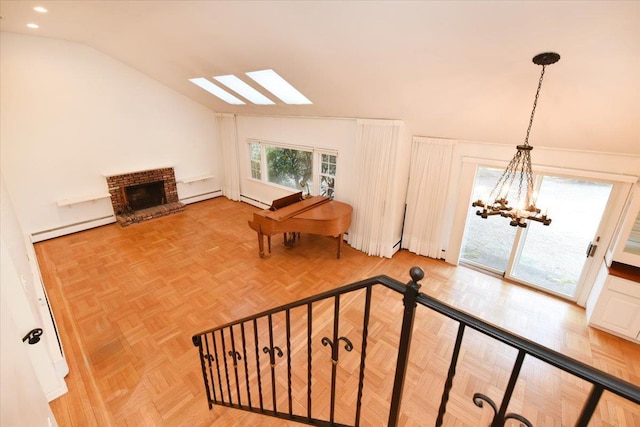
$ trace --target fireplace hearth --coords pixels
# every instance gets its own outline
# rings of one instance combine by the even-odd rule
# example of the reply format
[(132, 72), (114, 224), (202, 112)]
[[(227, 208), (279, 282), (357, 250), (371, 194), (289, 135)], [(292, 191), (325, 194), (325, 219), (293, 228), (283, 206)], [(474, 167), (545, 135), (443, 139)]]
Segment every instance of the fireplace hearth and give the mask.
[(142, 171), (119, 175), (108, 176), (107, 180), (113, 208), (118, 222), (123, 226), (183, 211), (186, 206), (178, 200), (177, 187), (173, 168), (158, 169)]

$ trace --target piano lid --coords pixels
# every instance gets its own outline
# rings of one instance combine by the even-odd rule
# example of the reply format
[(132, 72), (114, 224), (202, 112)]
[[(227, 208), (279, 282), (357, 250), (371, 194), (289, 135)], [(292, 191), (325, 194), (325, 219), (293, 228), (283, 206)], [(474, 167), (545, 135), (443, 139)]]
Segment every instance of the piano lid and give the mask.
[(320, 205), (331, 201), (331, 198), (322, 196), (313, 196), (313, 197), (305, 199), (282, 208), (275, 211), (266, 210), (262, 212), (262, 216), (275, 221), (283, 221), (294, 216)]

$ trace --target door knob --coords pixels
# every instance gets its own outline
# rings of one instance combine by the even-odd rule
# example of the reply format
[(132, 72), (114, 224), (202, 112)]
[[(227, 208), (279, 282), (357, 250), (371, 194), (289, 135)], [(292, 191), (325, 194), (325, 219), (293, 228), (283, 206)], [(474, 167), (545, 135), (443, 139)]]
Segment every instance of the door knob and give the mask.
[(28, 344), (32, 345), (37, 343), (40, 341), (40, 337), (43, 333), (43, 330), (40, 328), (35, 328), (30, 331), (24, 336), (22, 340), (23, 342), (28, 341)]

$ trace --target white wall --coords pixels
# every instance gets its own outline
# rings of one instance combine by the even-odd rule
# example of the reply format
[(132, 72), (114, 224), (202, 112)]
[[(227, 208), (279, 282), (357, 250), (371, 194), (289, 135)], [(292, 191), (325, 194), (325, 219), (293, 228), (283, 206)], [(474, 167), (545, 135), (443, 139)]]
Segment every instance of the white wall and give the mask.
[(22, 226), (27, 233), (34, 233), (107, 217), (112, 222), (113, 212), (109, 198), (60, 207), (57, 202), (95, 195), (105, 195), (108, 191), (105, 176), (173, 165), (178, 180), (210, 175), (215, 178), (196, 184), (178, 186), (180, 199), (220, 189), (214, 112), (100, 52), (81, 44), (58, 40), (2, 33), (0, 39), (0, 131), (2, 172)]

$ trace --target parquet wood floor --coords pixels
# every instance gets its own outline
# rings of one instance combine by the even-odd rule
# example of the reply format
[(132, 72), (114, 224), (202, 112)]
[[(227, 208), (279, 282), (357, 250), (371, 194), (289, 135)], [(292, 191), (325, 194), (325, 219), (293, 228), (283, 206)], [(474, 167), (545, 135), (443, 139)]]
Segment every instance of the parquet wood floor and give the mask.
[[(246, 225), (256, 208), (220, 197), (188, 206), (184, 212), (123, 228), (114, 224), (35, 244), (36, 251), (71, 372), (66, 379), (70, 391), (50, 404), (60, 426), (278, 426), (298, 424), (219, 407), (208, 411), (197, 350), (190, 341), (194, 333), (381, 273), (407, 283), (411, 266), (419, 266), (427, 273), (420, 290), (463, 310), (635, 384), (640, 384), (640, 346), (586, 326), (584, 310), (571, 304), (476, 271), (400, 251), (391, 259), (370, 257), (345, 245), (341, 260), (335, 259), (335, 242), (332, 238), (304, 235), (294, 248), (286, 249), (279, 238), (274, 238), (272, 257), (259, 259), (256, 234)], [(401, 417), (403, 427), (433, 425), (456, 332), (455, 323), (425, 310), (418, 311)], [(470, 396), (478, 391), (500, 401), (516, 352), (471, 331), (466, 334), (445, 422), (447, 426), (489, 425), (490, 409), (473, 406)], [(537, 426), (560, 426), (573, 424), (589, 388), (582, 382), (534, 360), (526, 359), (510, 408), (531, 420)], [(395, 354), (388, 332), (399, 325), (401, 302), (384, 292), (376, 292), (371, 324), (362, 425), (377, 426), (385, 425)], [(591, 426), (640, 426), (640, 408), (605, 393)], [(339, 398), (343, 405), (352, 405), (355, 398), (349, 372), (358, 371), (350, 353), (339, 363), (342, 382)], [(341, 328), (358, 328), (361, 295), (343, 302)], [(294, 405), (302, 412), (307, 398), (304, 393)], [(304, 387), (296, 378), (304, 373), (294, 374), (294, 388)], [(331, 321), (331, 310), (327, 310), (327, 326)], [(322, 373), (313, 374), (321, 383)]]

